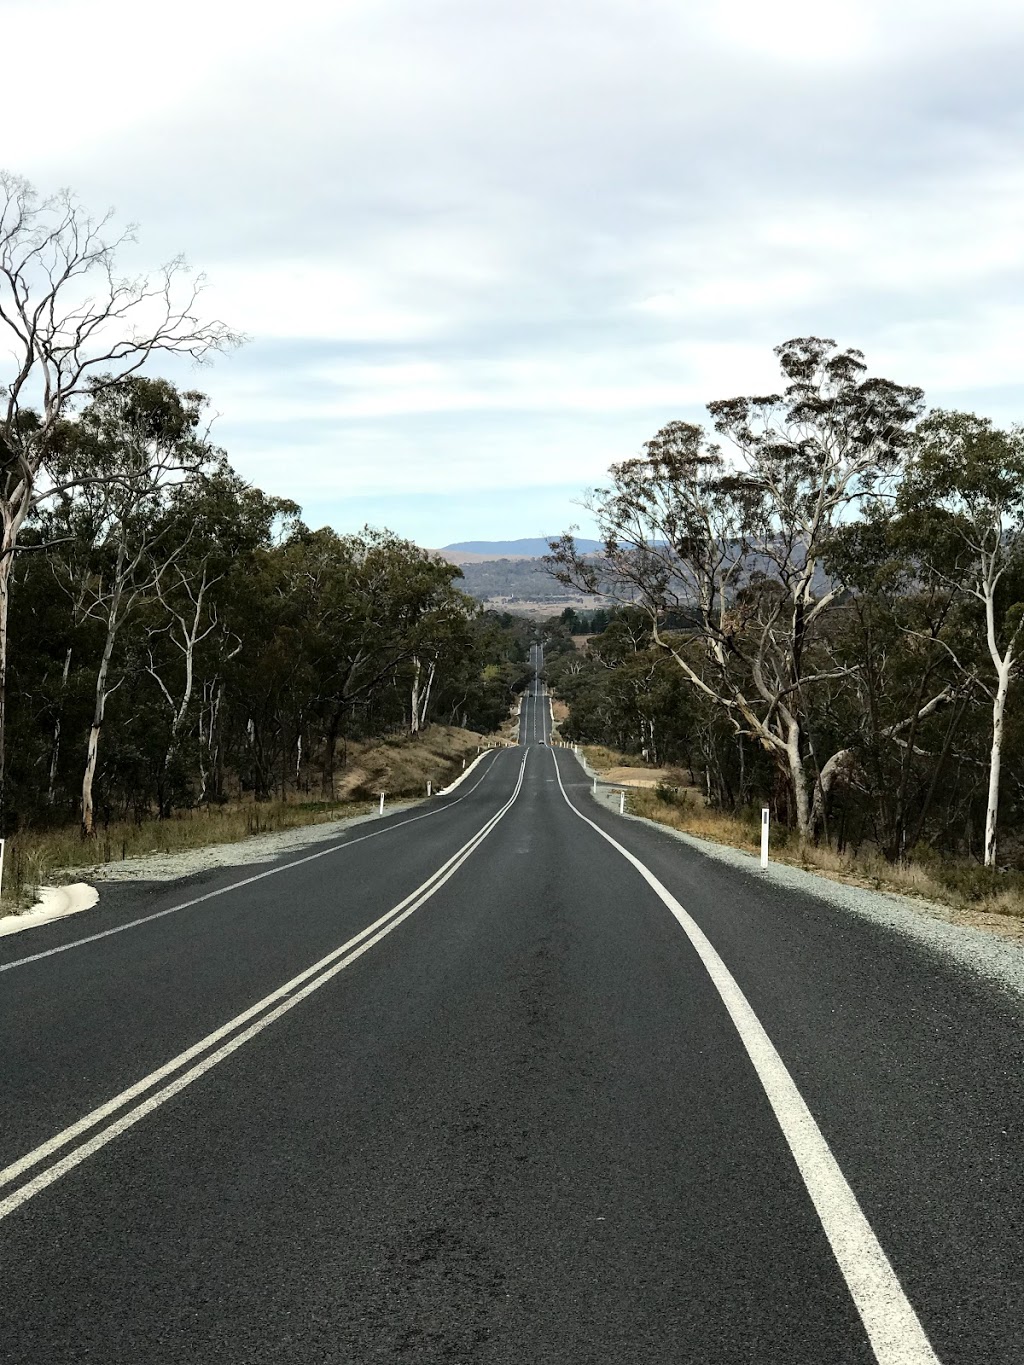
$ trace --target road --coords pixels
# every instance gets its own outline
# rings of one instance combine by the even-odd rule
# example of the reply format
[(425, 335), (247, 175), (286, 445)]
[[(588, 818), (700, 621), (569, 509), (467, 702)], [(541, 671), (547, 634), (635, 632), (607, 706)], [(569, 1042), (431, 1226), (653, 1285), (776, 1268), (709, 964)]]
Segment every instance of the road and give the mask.
[(0, 1033), (5, 1051), (0, 1130), (0, 1361), (7, 1362), (562, 1362), (967, 1365), (1024, 1361), (1022, 1015), (1013, 1000), (883, 928), (689, 850), (663, 832), (599, 808), (571, 751), (549, 745), (549, 702), (538, 679), (523, 700), (520, 746), (486, 754), (451, 794), (351, 829), (309, 855), (106, 895), (89, 915), (4, 938), (0, 952)]

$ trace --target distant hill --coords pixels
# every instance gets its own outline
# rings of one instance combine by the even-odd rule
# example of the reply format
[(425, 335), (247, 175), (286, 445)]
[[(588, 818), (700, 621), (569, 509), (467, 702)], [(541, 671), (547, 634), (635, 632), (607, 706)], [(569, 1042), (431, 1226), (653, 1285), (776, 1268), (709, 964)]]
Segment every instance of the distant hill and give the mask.
[[(472, 541), (455, 543), (442, 547), (442, 553), (453, 562), (459, 562), (455, 556), (464, 554), (475, 557), (465, 562), (489, 561), (506, 558), (539, 558), (549, 553), (549, 539), (558, 539), (553, 536), (501, 541)], [(601, 542), (595, 540), (577, 539), (577, 547), (586, 553), (601, 549)]]

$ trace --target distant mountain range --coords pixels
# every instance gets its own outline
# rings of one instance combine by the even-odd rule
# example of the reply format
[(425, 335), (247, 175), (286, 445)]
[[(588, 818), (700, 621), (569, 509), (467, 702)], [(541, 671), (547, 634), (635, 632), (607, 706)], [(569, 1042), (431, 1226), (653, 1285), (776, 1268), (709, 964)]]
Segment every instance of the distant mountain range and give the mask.
[[(553, 615), (568, 605), (581, 609), (590, 609), (607, 601), (600, 597), (589, 597), (557, 581), (542, 558), (549, 553), (548, 538), (537, 537), (503, 541), (475, 541), (457, 542), (431, 552), (445, 558), (461, 570), (460, 589), (490, 607), (506, 610), (522, 610), (528, 614)], [(770, 578), (777, 574), (769, 556), (747, 547), (745, 569), (748, 576), (762, 574)], [(818, 596), (833, 586), (820, 564), (812, 582), (812, 591)], [(576, 541), (577, 549), (584, 554), (600, 554), (604, 547), (603, 542), (581, 538)]]
[[(559, 583), (551, 574), (542, 557), (550, 553), (549, 538), (536, 537), (502, 541), (473, 541), (459, 542), (429, 551), (461, 569), (459, 588), (491, 608), (542, 617), (554, 615), (569, 605), (584, 609), (603, 604), (604, 598), (591, 598)], [(576, 542), (585, 553), (601, 550), (601, 542), (585, 539)]]
[[(452, 562), (477, 562), (504, 559), (522, 559), (539, 558), (549, 553), (549, 540), (559, 538), (552, 536), (500, 541), (471, 541), (454, 543), (443, 547), (438, 551)], [(586, 553), (601, 549), (601, 542), (596, 540), (578, 539), (577, 547)]]

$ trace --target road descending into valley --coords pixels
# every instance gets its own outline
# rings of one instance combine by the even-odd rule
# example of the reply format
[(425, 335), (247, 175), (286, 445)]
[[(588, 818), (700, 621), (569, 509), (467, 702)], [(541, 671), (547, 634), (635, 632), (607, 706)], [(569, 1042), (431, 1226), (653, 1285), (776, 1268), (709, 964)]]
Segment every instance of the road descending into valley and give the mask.
[(522, 704), (519, 746), (486, 752), (452, 791), (268, 863), (104, 895), (95, 911), (0, 940), (0, 1361), (16, 1364), (442, 1362), (686, 1365), (1018, 1365), (1024, 1358), (1024, 1037), (1019, 1002), (881, 926), (697, 852), (662, 831), (604, 809), (572, 751), (550, 743), (550, 710), (535, 646), (536, 678)]

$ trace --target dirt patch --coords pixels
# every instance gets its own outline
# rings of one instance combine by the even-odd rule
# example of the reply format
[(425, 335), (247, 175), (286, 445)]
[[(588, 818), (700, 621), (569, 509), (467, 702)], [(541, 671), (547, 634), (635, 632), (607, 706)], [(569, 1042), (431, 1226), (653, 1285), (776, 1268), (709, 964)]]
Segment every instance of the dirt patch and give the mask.
[(581, 750), (592, 770), (598, 773), (602, 781), (638, 788), (655, 788), (662, 785), (683, 791), (697, 798), (703, 807), (703, 798), (690, 781), (688, 773), (677, 767), (659, 766), (646, 762), (641, 758), (621, 753), (601, 745), (582, 745)]
[(483, 738), (475, 732), (433, 724), (426, 732), (416, 736), (403, 735), (366, 744), (351, 743), (348, 747), (347, 763), (337, 771), (335, 778), (335, 799), (342, 801), (371, 799), (383, 791), (393, 796), (424, 795), (429, 780), (435, 792), (459, 774), (463, 758), (468, 762), (475, 756)]
[(661, 785), (677, 785), (678, 774), (673, 770), (662, 768), (638, 768), (630, 766), (613, 766), (603, 771), (601, 775), (604, 781), (619, 785), (646, 788), (655, 788)]

